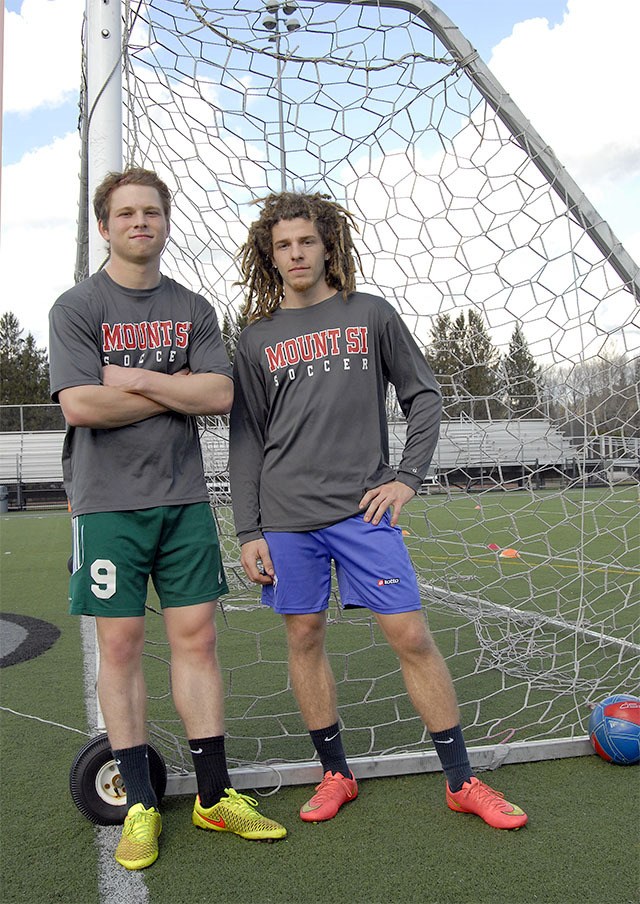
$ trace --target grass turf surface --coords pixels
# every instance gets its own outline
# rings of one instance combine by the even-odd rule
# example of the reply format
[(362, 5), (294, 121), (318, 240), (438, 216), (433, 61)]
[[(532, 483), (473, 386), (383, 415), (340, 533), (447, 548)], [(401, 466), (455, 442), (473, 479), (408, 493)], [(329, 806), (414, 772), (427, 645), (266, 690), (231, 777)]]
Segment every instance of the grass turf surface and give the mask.
[[(445, 807), (442, 775), (408, 776), (363, 781), (359, 798), (328, 824), (304, 825), (296, 814), (311, 788), (286, 788), (259, 802), (262, 810), (288, 827), (289, 838), (274, 845), (258, 845), (229, 835), (199, 831), (190, 825), (191, 799), (165, 798), (160, 860), (143, 875), (151, 904), (185, 904), (204, 899), (231, 904), (259, 901), (269, 904), (364, 902), (511, 904), (617, 901), (630, 904), (640, 897), (637, 814), (640, 795), (637, 767), (613, 767), (594, 757), (504, 767), (483, 777), (528, 811), (531, 824), (516, 833), (498, 832), (473, 817), (453, 814)], [(68, 517), (62, 514), (24, 515), (2, 518), (2, 611), (43, 618), (61, 629), (57, 642), (40, 657), (2, 669), (2, 705), (24, 716), (2, 711), (0, 862), (1, 872), (0, 900), (5, 904), (29, 904), (33, 901), (91, 904), (100, 900), (96, 829), (76, 811), (68, 792), (68, 769), (84, 737), (61, 726), (85, 730), (79, 621), (66, 615), (67, 578), (66, 565), (70, 540)], [(103, 901), (117, 900), (106, 891)]]
[[(163, 899), (186, 903), (200, 898), (208, 887), (212, 898), (232, 904), (259, 900), (276, 904), (336, 904), (347, 901), (357, 904), (404, 904), (468, 902), (472, 904), (513, 904), (617, 901), (632, 904), (640, 887), (631, 834), (638, 840), (633, 815), (638, 803), (637, 771), (610, 766), (594, 757), (508, 767), (483, 777), (528, 809), (531, 824), (516, 832), (495, 831), (475, 817), (450, 813), (444, 802), (443, 777), (438, 775), (383, 778), (362, 782), (359, 799), (343, 808), (332, 822), (304, 825), (296, 815), (310, 788), (287, 788), (260, 802), (262, 810), (288, 827), (289, 838), (274, 845), (255, 845), (230, 836), (194, 831), (188, 825), (191, 802), (179, 797), (167, 801), (160, 859), (146, 878), (152, 901), (160, 902), (169, 882), (175, 896)], [(174, 872), (179, 862), (181, 882), (175, 883)]]
[(1, 705), (23, 715), (0, 711), (0, 778), (2, 810), (0, 829), (0, 901), (5, 902), (98, 902), (93, 831), (72, 805), (68, 789), (68, 774), (73, 758), (87, 738), (69, 729), (87, 730), (84, 703), (80, 621), (67, 615), (68, 558), (71, 540), (68, 514), (27, 514), (0, 518), (2, 611), (41, 618), (57, 626), (61, 634), (53, 646), (40, 656), (1, 669)]

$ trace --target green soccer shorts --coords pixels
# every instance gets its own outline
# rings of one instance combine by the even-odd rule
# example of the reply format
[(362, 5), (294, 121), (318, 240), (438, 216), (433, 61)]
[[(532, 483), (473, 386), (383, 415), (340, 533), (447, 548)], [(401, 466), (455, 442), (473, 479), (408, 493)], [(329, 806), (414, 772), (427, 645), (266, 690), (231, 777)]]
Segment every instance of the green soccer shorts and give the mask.
[(203, 502), (185, 505), (165, 506), (135, 511), (94, 513), (76, 516), (72, 519), (73, 541), (73, 567), (70, 583), (70, 614), (113, 617), (144, 616), (149, 578), (153, 583), (163, 608), (193, 605), (214, 600), (228, 592), (216, 527), (209, 504)]

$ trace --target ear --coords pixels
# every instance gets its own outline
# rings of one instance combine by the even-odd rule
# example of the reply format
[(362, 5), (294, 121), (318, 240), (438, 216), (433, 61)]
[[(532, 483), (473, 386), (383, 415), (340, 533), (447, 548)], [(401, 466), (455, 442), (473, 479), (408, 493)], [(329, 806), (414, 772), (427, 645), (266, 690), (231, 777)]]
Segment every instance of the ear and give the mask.
[(107, 225), (100, 219), (97, 223), (98, 230), (102, 238), (107, 242), (109, 241), (109, 233)]

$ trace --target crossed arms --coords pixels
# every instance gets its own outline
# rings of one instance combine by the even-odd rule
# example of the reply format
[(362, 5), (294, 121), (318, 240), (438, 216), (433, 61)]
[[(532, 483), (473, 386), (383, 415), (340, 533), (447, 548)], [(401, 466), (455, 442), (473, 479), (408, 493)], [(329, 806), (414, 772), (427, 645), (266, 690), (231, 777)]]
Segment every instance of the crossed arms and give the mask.
[(70, 426), (103, 429), (122, 427), (152, 417), (170, 410), (187, 415), (225, 414), (229, 412), (233, 401), (233, 381), (224, 375), (207, 373), (194, 374), (184, 370), (172, 375), (142, 369), (107, 365), (102, 370), (103, 385), (81, 385), (61, 390), (58, 397), (65, 419)]

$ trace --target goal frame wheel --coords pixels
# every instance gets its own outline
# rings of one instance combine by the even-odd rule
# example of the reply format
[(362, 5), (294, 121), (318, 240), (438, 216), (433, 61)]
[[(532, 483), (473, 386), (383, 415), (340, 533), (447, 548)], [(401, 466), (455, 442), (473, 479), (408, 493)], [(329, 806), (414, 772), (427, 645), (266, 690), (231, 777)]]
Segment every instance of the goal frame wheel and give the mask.
[[(125, 786), (115, 760), (106, 733), (92, 738), (78, 751), (70, 770), (70, 788), (71, 796), (78, 810), (88, 819), (95, 824), (107, 826), (123, 823), (128, 810)], [(152, 744), (148, 744), (148, 749), (151, 783), (160, 804), (166, 788), (167, 778), (166, 766), (162, 757)]]

